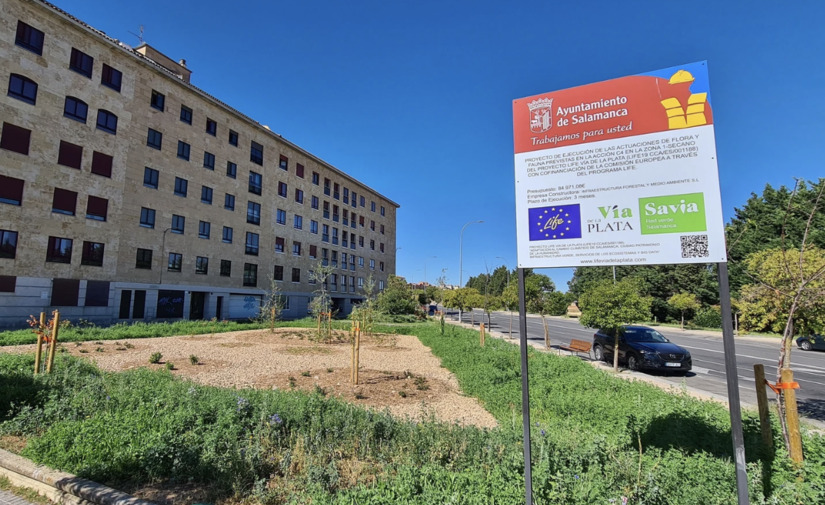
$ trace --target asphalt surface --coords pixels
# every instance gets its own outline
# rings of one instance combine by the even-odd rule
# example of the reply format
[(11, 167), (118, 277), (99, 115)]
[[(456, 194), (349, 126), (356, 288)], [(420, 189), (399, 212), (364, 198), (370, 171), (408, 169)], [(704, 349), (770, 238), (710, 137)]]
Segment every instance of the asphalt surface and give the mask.
[[(677, 387), (682, 385), (712, 397), (727, 401), (727, 388), (724, 353), (721, 332), (681, 330), (677, 328), (656, 326), (657, 330), (673, 342), (689, 350), (692, 356), (693, 370), (686, 375), (667, 375), (656, 372), (643, 372)], [(764, 365), (767, 381), (777, 382), (777, 364), (779, 353), (779, 339), (766, 337), (736, 336), (735, 343), (740, 404), (749, 408), (756, 408), (756, 386), (754, 378), (753, 365), (759, 363)], [(803, 351), (794, 345), (791, 360), (795, 380), (801, 386), (797, 391), (799, 414), (814, 421), (825, 422), (825, 351)], [(567, 345), (572, 338), (592, 342), (595, 330), (581, 326), (576, 319), (546, 317), (552, 347), (559, 344)], [(519, 339), (519, 313), (495, 312), (491, 314), (491, 329), (509, 336), (512, 319), (512, 338)], [(528, 315), (527, 320), (527, 334), (530, 341), (544, 342), (544, 332), (540, 316)], [(487, 324), (486, 315), (480, 310), (463, 313), (462, 322), (478, 324), (483, 321)], [(769, 401), (776, 397), (768, 389)], [(450, 315), (457, 320), (458, 313)]]

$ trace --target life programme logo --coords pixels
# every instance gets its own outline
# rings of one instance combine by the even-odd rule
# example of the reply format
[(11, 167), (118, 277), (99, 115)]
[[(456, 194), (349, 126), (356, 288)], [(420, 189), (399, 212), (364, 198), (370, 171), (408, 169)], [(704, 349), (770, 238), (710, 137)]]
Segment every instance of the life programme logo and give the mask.
[(529, 241), (574, 239), (582, 237), (580, 204), (569, 204), (534, 208), (528, 209), (529, 227)]

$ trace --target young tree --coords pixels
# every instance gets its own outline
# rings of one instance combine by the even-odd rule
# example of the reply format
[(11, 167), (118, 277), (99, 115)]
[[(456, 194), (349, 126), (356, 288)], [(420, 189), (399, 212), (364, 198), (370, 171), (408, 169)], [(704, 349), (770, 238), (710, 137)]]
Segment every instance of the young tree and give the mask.
[(609, 331), (615, 335), (614, 348), (614, 371), (618, 372), (618, 363), (620, 330), (622, 326), (646, 320), (650, 318), (651, 297), (643, 296), (637, 281), (627, 278), (615, 283), (611, 279), (598, 282), (591, 285), (590, 289), (582, 294), (579, 299), (579, 306), (581, 310), (580, 323), (585, 326)]
[(332, 303), (327, 284), (328, 279), (334, 270), (332, 266), (319, 261), (314, 270), (310, 271), (310, 277), (311, 281), (316, 283), (317, 287), (314, 293), (314, 297), (310, 303), (310, 310), (313, 315), (318, 318), (320, 322), (317, 336), (318, 340), (330, 340), (332, 337), (332, 325), (331, 321), (332, 317)]
[(394, 276), (390, 276), (387, 283), (387, 287), (378, 295), (377, 302), (377, 308), (380, 313), (391, 315), (415, 314), (417, 306), (416, 301), (413, 296), (406, 281), (403, 277)]
[(697, 297), (690, 293), (683, 292), (672, 295), (668, 300), (668, 304), (681, 312), (681, 322), (680, 327), (684, 331), (685, 312), (690, 310), (694, 311), (698, 310), (701, 306)]
[(265, 291), (259, 311), (256, 321), (262, 324), (269, 324), (270, 332), (274, 332), (274, 328), (276, 323), (279, 319), (284, 306), (284, 299), (281, 293), (279, 285), (274, 277), (270, 277), (269, 289)]

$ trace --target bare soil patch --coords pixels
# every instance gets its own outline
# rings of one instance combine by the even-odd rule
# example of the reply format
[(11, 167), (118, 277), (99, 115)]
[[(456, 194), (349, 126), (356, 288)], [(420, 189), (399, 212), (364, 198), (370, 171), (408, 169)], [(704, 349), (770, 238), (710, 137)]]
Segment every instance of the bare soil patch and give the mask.
[[(103, 370), (120, 371), (143, 367), (159, 369), (172, 362), (172, 373), (202, 384), (222, 387), (293, 390), (316, 392), (369, 408), (381, 410), (388, 409), (394, 416), (416, 420), (433, 417), (446, 422), (494, 428), (496, 421), (475, 399), (463, 395), (454, 376), (440, 365), (440, 361), (415, 336), (395, 335), (361, 336), (359, 385), (351, 384), (351, 345), (346, 332), (335, 333), (333, 343), (321, 343), (311, 340), (312, 329), (281, 328), (271, 332), (267, 329), (214, 334), (114, 341), (72, 342), (58, 344), (65, 352), (92, 360)], [(0, 352), (33, 352), (35, 345), (3, 347)], [(160, 352), (162, 356), (159, 363), (149, 364), (150, 355)]]

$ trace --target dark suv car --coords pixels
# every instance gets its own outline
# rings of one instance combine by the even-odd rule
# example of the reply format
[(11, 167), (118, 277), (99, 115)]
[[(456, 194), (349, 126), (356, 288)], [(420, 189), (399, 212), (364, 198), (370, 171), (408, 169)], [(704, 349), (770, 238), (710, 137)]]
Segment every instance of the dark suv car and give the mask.
[[(619, 360), (625, 363), (630, 370), (640, 370), (644, 369), (685, 373), (692, 369), (692, 361), (690, 353), (685, 349), (672, 343), (659, 332), (649, 327), (625, 325), (619, 329)], [(594, 335), (593, 350), (596, 360), (612, 361), (615, 341), (615, 334), (607, 330), (598, 330)]]

